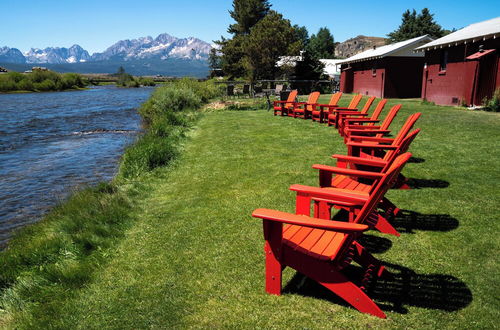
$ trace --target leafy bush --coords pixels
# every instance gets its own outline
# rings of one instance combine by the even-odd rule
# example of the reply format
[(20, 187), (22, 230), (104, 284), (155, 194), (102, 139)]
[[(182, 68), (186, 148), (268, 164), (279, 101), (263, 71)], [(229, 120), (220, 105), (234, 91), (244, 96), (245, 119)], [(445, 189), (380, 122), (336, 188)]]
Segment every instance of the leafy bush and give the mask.
[(487, 100), (487, 98), (483, 103), (485, 107), (484, 109), (487, 111), (498, 112), (500, 112), (500, 89), (497, 89), (494, 93), (491, 99)]
[(41, 82), (37, 83), (36, 81), (33, 85), (34, 85), (34, 89), (40, 91), (48, 91), (57, 90), (56, 86), (56, 82), (53, 82), (55, 81), (48, 79), (46, 79)]
[(139, 80), (140, 85), (145, 86), (156, 86), (156, 84), (153, 79), (149, 78), (147, 78), (141, 77)]

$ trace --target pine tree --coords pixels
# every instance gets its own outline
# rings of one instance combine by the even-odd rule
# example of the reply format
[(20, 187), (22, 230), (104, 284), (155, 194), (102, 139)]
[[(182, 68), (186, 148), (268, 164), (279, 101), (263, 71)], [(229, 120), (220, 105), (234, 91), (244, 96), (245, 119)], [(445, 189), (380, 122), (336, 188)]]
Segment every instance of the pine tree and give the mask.
[(440, 25), (435, 22), (433, 17), (428, 8), (424, 8), (418, 16), (414, 8), (413, 11), (407, 10), (403, 13), (401, 25), (394, 31), (388, 34), (388, 43), (392, 43), (418, 37), (427, 34), (434, 38), (439, 38), (443, 36), (445, 32)]
[(293, 55), (298, 55), (302, 47), (302, 41), (298, 39), (296, 31), (291, 25), (289, 20), (284, 19), (282, 15), (274, 11), (269, 11), (269, 13), (253, 27), (244, 44), (245, 56), (245, 65), (247, 69), (248, 76), (252, 81), (256, 79), (274, 79), (275, 75), (277, 71), (276, 64), (280, 56)]
[(228, 29), (228, 32), (234, 35), (245, 35), (250, 33), (250, 29), (259, 21), (266, 16), (269, 11), (271, 6), (268, 0), (233, 0), (233, 10), (229, 11), (230, 15), (236, 22), (235, 24), (231, 24)]
[(306, 48), (309, 42), (309, 34), (306, 27), (304, 26), (300, 26), (296, 24), (293, 27), (295, 31), (297, 39), (302, 41), (303, 48)]
[(319, 29), (318, 34), (313, 34), (310, 39), (308, 46), (308, 50), (311, 56), (317, 59), (323, 58), (324, 59), (329, 59), (334, 58), (335, 45), (333, 36), (330, 32), (328, 28), (324, 27)]
[(250, 33), (251, 28), (264, 18), (269, 11), (271, 6), (268, 0), (233, 0), (233, 10), (229, 11), (230, 15), (236, 22), (230, 25), (228, 29), (229, 33), (233, 34), (233, 39), (227, 39), (223, 38), (215, 43), (220, 44), (221, 60), (221, 66), (224, 73), (231, 79), (244, 76), (246, 72), (245, 63), (245, 53), (243, 47), (244, 42)]

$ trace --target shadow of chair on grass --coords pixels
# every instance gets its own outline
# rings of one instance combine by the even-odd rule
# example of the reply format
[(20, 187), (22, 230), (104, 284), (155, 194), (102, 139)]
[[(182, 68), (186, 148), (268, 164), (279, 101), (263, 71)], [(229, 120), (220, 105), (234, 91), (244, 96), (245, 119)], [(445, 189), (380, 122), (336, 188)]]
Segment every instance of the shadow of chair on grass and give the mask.
[(408, 178), (406, 182), (407, 185), (412, 189), (433, 188), (445, 188), (449, 187), (450, 183), (444, 180), (436, 179), (424, 179)]
[(413, 157), (414, 156), (410, 157), (410, 158), (407, 163), (421, 163), (425, 162), (425, 159), (417, 157)]
[(400, 233), (414, 233), (414, 230), (433, 231), (442, 231), (442, 232), (454, 230), (459, 227), (459, 222), (457, 219), (446, 214), (424, 214), (408, 210), (400, 210), (399, 214), (389, 221)]
[[(383, 310), (396, 312), (402, 314), (408, 313), (407, 307), (409, 306), (453, 312), (464, 308), (472, 302), (473, 298), (472, 293), (465, 283), (453, 276), (442, 274), (419, 274), (409, 268), (393, 264), (383, 263), (393, 275), (391, 280), (380, 279), (368, 289), (368, 294), (378, 305)], [(314, 281), (297, 272), (284, 288), (283, 293), (288, 294), (295, 294), (322, 299), (344, 306), (350, 306), (330, 291)], [(345, 271), (350, 279), (362, 278), (362, 271), (360, 267), (351, 265)]]

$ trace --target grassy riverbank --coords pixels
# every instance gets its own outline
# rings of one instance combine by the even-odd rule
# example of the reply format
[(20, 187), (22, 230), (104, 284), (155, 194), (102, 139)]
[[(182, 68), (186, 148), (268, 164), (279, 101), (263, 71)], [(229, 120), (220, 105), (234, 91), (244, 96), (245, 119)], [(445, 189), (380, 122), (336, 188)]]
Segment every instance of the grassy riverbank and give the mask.
[(46, 71), (36, 70), (31, 73), (24, 74), (16, 72), (8, 72), (10, 73), (0, 75), (0, 92), (39, 92), (58, 91), (82, 89), (88, 85), (88, 81), (79, 74), (71, 73), (60, 74), (52, 71)]
[[(498, 220), (499, 174), (496, 164), (500, 158), (498, 144), (500, 118), (498, 114), (427, 105), (407, 99), (393, 127), (399, 127), (408, 114), (417, 111), (425, 113), (417, 125), (423, 130), (412, 146), (415, 159), (403, 170), (417, 188), (409, 191), (391, 190), (389, 198), (408, 211), (395, 222), (402, 235), (399, 239), (369, 232), (365, 243), (396, 275), (396, 281), (379, 283), (373, 295), (388, 313), (388, 320), (382, 320), (357, 312), (309, 281), (304, 281), (288, 268), (285, 273), (286, 294), (280, 297), (266, 295), (263, 288), (264, 270), (262, 227), (260, 221), (249, 217), (253, 208), (266, 207), (293, 212), (293, 195), (287, 188), (292, 183), (317, 184), (317, 172), (310, 168), (313, 163), (332, 164), (330, 154), (346, 152), (341, 140), (333, 129), (308, 121), (277, 117), (266, 111), (207, 111), (193, 128), (178, 126), (181, 145), (177, 155), (164, 163), (155, 161), (156, 150), (137, 146), (124, 157), (124, 166), (115, 185), (97, 188), (99, 196), (89, 211), (68, 209), (52, 216), (62, 221), (31, 246), (16, 245), (25, 252), (16, 258), (4, 252), (2, 261), (17, 267), (3, 286), (3, 324), (10, 327), (103, 328), (227, 327), (250, 328), (258, 327), (295, 328), (353, 327), (444, 328), (494, 328), (498, 311), (498, 256)], [(100, 245), (97, 233), (84, 240), (69, 238), (68, 245), (56, 245), (45, 251), (46, 241), (59, 236), (60, 228), (72, 228), (77, 238), (86, 222), (71, 223), (74, 213), (81, 214), (82, 219), (106, 219), (117, 224), (113, 238)], [(161, 144), (162, 126), (150, 101), (143, 113), (150, 123), (152, 138)], [(82, 257), (73, 257), (73, 248), (82, 245)], [(107, 207), (116, 202), (119, 212), (108, 214)], [(30, 228), (24, 236), (26, 241), (38, 233)], [(83, 265), (90, 265), (86, 277), (81, 279)], [(32, 276), (47, 270), (43, 277)], [(199, 114), (189, 112), (194, 119)], [(391, 100), (388, 106), (400, 101)]]

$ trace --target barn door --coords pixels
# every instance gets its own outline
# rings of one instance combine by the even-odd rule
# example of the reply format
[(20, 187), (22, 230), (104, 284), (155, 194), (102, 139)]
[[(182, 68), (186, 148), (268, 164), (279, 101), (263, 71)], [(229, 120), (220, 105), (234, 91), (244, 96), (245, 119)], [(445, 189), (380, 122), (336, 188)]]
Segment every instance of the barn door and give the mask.
[(484, 99), (486, 98), (490, 99), (494, 93), (496, 73), (497, 69), (497, 58), (496, 54), (491, 54), (491, 55), (483, 57), (479, 59), (479, 66), (477, 80), (477, 88), (475, 89), (474, 104), (478, 105), (482, 104)]

